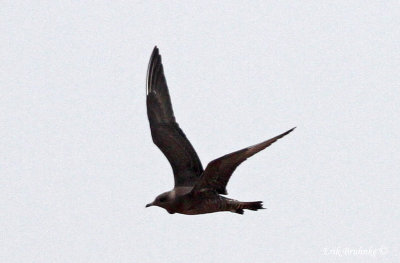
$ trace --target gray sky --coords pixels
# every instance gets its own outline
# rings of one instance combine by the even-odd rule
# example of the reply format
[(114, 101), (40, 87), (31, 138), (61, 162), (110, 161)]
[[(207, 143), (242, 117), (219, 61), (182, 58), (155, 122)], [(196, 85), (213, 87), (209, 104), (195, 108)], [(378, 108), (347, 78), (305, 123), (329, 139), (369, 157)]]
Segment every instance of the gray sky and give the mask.
[[(258, 1), (2, 1), (0, 11), (0, 126), (0, 257), (2, 262), (297, 262), (398, 262), (400, 255), (399, 153), (400, 79), (400, 4), (396, 1)], [(173, 187), (171, 167), (151, 140), (145, 105), (145, 77), (149, 56), (155, 44), (160, 48), (176, 118), (196, 149), (204, 165), (215, 158), (272, 137), (297, 125), (296, 131), (238, 167), (228, 186), (229, 196), (243, 201), (262, 200), (268, 209), (256, 212), (248, 211), (242, 216), (230, 213), (217, 213), (197, 216), (171, 215), (159, 208), (143, 208), (157, 195)], [(373, 249), (374, 255), (353, 255), (351, 249)]]

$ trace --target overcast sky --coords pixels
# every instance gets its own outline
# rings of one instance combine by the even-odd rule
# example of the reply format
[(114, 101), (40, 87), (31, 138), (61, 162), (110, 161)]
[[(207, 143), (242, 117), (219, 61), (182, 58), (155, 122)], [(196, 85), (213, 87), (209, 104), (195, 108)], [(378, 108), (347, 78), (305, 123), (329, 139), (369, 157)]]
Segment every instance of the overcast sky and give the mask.
[[(0, 1), (0, 262), (329, 262), (399, 262), (400, 254), (400, 141), (399, 137), (400, 121), (400, 5), (398, 1), (328, 1)], [(143, 208), (157, 195), (174, 187), (172, 172), (168, 162), (152, 142), (146, 114), (145, 81), (148, 60), (155, 44), (160, 48), (176, 118), (205, 165), (217, 157), (262, 141), (297, 126), (294, 132), (242, 164), (235, 172), (228, 186), (229, 197), (245, 201), (263, 200), (266, 210), (246, 211), (243, 216), (231, 213), (218, 213), (194, 216), (172, 215), (157, 207)], [(351, 250), (372, 250), (368, 255), (355, 255)]]

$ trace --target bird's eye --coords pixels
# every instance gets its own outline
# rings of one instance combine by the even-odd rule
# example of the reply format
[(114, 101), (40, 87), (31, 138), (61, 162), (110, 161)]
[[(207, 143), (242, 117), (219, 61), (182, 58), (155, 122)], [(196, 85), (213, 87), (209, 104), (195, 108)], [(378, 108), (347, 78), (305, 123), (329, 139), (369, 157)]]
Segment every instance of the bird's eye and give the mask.
[(158, 200), (161, 202), (164, 202), (168, 199), (166, 197), (162, 197)]

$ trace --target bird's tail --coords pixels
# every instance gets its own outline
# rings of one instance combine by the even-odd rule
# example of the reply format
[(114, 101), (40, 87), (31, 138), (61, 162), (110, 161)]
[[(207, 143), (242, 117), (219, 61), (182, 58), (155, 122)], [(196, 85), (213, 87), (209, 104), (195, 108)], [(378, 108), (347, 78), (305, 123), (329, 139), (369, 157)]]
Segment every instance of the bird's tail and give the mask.
[(245, 209), (256, 211), (260, 209), (264, 209), (263, 206), (262, 201), (255, 201), (251, 202), (239, 202), (237, 203), (233, 212), (240, 214), (243, 214)]

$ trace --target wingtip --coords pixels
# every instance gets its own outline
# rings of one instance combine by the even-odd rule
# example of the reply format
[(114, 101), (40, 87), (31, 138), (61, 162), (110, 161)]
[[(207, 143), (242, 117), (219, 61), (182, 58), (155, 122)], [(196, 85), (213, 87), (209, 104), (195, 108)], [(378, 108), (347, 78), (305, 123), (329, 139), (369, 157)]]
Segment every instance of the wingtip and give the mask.
[(275, 141), (282, 138), (283, 137), (287, 135), (293, 131), (293, 130), (297, 128), (295, 127), (292, 128), (281, 134), (273, 138), (274, 140), (275, 138)]
[(150, 87), (150, 81), (151, 83), (150, 76), (153, 65), (157, 59), (159, 59), (161, 63), (161, 57), (159, 53), (159, 50), (156, 44), (153, 49), (152, 53), (150, 57), (149, 63), (147, 71), (146, 89), (146, 95), (147, 95), (151, 92)]
[(298, 127), (294, 127), (290, 129), (283, 134), (286, 135), (290, 133)]
[(156, 53), (160, 52), (159, 51), (158, 47), (157, 46), (156, 44), (153, 49), (153, 54)]
[(157, 46), (158, 45), (155, 45), (152, 52), (150, 57), (150, 61), (149, 64), (151, 64), (151, 62), (156, 58), (154, 57), (159, 56), (159, 50)]

